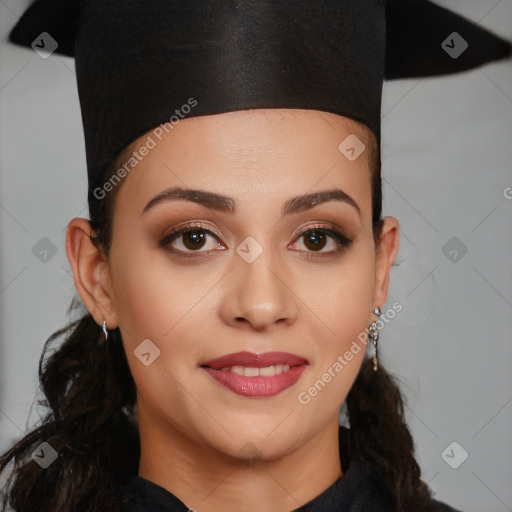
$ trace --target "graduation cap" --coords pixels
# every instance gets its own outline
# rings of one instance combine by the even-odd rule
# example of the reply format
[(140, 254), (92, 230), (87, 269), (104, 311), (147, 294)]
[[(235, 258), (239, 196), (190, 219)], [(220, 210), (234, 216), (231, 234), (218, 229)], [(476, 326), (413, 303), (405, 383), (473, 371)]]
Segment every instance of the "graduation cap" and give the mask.
[(468, 20), (427, 0), (59, 0), (36, 0), (25, 12), (10, 34), (10, 41), (22, 45), (42, 48), (50, 41), (57, 53), (74, 57), (84, 129), (88, 170), (90, 207), (95, 200), (92, 189), (99, 184), (105, 169), (126, 146), (155, 127), (162, 126), (168, 131), (182, 118), (257, 108), (295, 108), (327, 111), (359, 121), (371, 129), (380, 145), (381, 100), (383, 80), (451, 74), (467, 70), (511, 55), (511, 44)]

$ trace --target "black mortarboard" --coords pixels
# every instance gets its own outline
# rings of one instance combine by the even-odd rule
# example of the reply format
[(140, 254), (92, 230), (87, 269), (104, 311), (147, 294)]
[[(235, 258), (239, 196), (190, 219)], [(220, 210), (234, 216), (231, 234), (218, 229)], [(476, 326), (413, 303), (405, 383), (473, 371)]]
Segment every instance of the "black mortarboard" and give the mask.
[(327, 111), (354, 119), (369, 127), (380, 141), (381, 99), (383, 80), (437, 75), (460, 72), (511, 55), (511, 44), (456, 14), (426, 0), (69, 0), (36, 0), (24, 14), (10, 33), (10, 40), (19, 44), (45, 46), (46, 32), (56, 41), (58, 53), (75, 57), (78, 87), (84, 127), (89, 181), (89, 202), (95, 201), (91, 191), (97, 185), (106, 166), (130, 143), (151, 129), (174, 119), (256, 108), (297, 108)]

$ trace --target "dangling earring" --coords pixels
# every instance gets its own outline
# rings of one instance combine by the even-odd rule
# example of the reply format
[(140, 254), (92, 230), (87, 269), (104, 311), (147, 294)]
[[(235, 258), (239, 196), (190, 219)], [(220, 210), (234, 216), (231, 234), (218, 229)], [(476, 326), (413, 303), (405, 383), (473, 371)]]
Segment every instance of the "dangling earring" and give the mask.
[[(378, 364), (378, 341), (379, 339), (378, 326), (376, 321), (373, 321), (369, 327), (369, 336), (374, 346), (374, 354), (372, 358), (373, 366), (373, 370), (377, 372)], [(377, 317), (381, 317), (381, 309), (377, 305), (372, 311), (373, 314), (377, 315)]]
[(106, 325), (106, 321), (104, 321), (102, 326), (105, 337), (105, 342), (107, 342), (108, 336), (108, 331)]

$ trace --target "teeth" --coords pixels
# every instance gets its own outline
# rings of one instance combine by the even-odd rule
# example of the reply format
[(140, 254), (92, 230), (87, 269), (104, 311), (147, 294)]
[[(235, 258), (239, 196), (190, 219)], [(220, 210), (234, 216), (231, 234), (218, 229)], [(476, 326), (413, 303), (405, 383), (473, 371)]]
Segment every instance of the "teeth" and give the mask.
[(245, 370), (245, 374), (243, 375), (251, 377), (254, 376), (258, 376), (259, 374), (259, 369), (257, 368), (246, 367)]
[(222, 371), (230, 371), (238, 375), (246, 376), (250, 377), (257, 376), (271, 377), (287, 371), (290, 369), (290, 365), (273, 365), (268, 367), (260, 368), (250, 367), (236, 366), (223, 368)]

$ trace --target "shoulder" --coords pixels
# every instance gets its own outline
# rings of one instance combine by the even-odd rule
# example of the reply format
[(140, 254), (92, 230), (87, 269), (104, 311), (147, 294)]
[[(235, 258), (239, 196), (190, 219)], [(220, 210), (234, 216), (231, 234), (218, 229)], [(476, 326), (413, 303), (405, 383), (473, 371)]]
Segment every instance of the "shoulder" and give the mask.
[(120, 502), (120, 507), (119, 512), (189, 512), (189, 508), (173, 494), (167, 490), (153, 482), (145, 479), (137, 475), (133, 475), (121, 485), (119, 494)]

